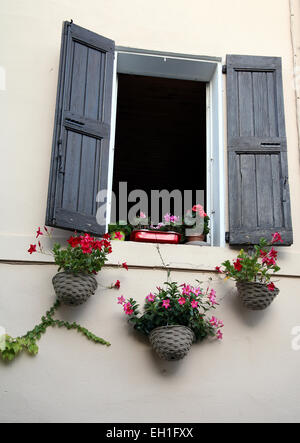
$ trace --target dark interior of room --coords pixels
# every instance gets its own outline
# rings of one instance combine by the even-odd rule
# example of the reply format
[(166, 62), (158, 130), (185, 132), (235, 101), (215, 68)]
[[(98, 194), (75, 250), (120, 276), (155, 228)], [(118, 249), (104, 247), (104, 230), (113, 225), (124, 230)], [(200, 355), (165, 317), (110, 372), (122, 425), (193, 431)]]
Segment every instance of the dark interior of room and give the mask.
[[(202, 82), (156, 77), (118, 74), (118, 83), (117, 112), (114, 162), (113, 189), (116, 195), (118, 209), (118, 196), (119, 182), (127, 182), (128, 188), (128, 194), (135, 189), (141, 189), (147, 192), (149, 201), (149, 216), (151, 189), (160, 190), (165, 189), (170, 192), (175, 189), (184, 190), (206, 190), (206, 84)], [(171, 214), (174, 209), (171, 204)], [(193, 204), (198, 203), (194, 200)]]

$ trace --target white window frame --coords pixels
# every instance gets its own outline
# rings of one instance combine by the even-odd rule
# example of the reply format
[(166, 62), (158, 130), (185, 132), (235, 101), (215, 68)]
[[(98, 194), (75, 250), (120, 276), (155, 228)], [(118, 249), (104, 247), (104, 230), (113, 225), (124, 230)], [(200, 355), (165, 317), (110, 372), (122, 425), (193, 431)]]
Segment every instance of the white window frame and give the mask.
[(206, 211), (210, 218), (210, 233), (207, 238), (207, 243), (213, 246), (225, 247), (225, 192), (224, 159), (223, 108), (222, 79), (222, 58), (158, 52), (129, 48), (117, 47), (115, 54), (113, 80), (111, 129), (108, 180), (107, 213), (107, 224), (109, 224), (111, 211), (111, 199), (112, 191), (116, 125), (118, 78), (118, 73), (122, 73), (203, 81), (207, 83), (206, 93), (207, 121), (206, 126), (207, 130), (206, 135), (207, 144), (206, 148), (207, 156), (207, 181), (206, 185), (207, 199)]

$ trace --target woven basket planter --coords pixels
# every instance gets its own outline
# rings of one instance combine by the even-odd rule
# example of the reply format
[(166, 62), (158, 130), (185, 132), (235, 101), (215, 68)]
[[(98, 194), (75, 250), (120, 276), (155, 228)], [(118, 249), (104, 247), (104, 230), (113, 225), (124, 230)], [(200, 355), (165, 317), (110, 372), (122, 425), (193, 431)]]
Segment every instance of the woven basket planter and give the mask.
[(243, 305), (247, 308), (251, 310), (262, 310), (268, 307), (272, 302), (279, 292), (279, 288), (275, 288), (272, 292), (268, 289), (266, 284), (254, 282), (248, 282), (237, 282), (236, 285), (238, 291), (238, 295), (241, 300)]
[(168, 326), (158, 327), (152, 330), (149, 336), (149, 339), (153, 349), (156, 351), (160, 358), (167, 360), (180, 360), (186, 356), (191, 347), (195, 337), (193, 331), (189, 328), (185, 326), (179, 325), (172, 325)]
[(52, 280), (55, 292), (59, 301), (67, 305), (77, 306), (85, 302), (95, 291), (97, 287), (97, 282), (94, 276), (87, 274), (81, 273), (75, 274), (68, 272), (60, 272), (55, 275)]

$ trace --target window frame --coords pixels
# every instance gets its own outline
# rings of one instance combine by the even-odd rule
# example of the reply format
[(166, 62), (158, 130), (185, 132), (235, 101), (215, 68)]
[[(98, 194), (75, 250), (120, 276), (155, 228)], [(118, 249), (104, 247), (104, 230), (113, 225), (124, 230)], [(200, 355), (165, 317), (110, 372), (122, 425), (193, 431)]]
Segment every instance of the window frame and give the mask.
[[(225, 247), (225, 185), (224, 162), (224, 134), (222, 84), (222, 59), (217, 57), (200, 56), (153, 51), (116, 46), (114, 63), (113, 78), (110, 145), (109, 150), (107, 207), (107, 228), (110, 221), (112, 192), (116, 125), (118, 82), (118, 73), (129, 73), (135, 75), (151, 75), (161, 77), (196, 80), (195, 76), (200, 76), (199, 81), (207, 82), (206, 91), (206, 125), (207, 181), (206, 185), (207, 199), (206, 211), (210, 217), (211, 231), (207, 238), (207, 245)], [(182, 72), (172, 72), (170, 76), (165, 74), (159, 75), (160, 73), (154, 70), (141, 73), (141, 69), (135, 67), (134, 63), (130, 66), (131, 56), (148, 57), (153, 57), (154, 67), (155, 63), (154, 57), (172, 60), (172, 62), (182, 64), (188, 63), (191, 70), (190, 74)], [(197, 73), (198, 68), (206, 68), (206, 73)], [(124, 69), (124, 59), (126, 64), (126, 56), (128, 60), (128, 66)], [(123, 61), (120, 67), (120, 57)], [(142, 64), (146, 59), (140, 59)]]

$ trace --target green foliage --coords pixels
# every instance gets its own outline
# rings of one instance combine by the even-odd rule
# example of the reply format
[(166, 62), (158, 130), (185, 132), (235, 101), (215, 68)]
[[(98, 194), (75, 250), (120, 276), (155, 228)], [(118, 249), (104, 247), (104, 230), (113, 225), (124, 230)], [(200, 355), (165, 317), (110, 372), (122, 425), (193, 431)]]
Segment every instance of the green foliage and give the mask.
[(124, 232), (126, 240), (127, 239), (128, 239), (133, 229), (133, 226), (129, 224), (128, 224), (124, 221), (120, 221), (116, 223), (109, 224), (108, 228), (108, 232), (111, 234), (115, 232)]
[(107, 254), (111, 253), (111, 245), (109, 241), (105, 239), (100, 241), (86, 234), (83, 236), (73, 236), (68, 240), (69, 244), (66, 248), (62, 248), (59, 243), (55, 243), (52, 250), (55, 262), (58, 266), (58, 272), (62, 269), (67, 272), (95, 274), (100, 271), (107, 259)]
[(48, 312), (41, 318), (41, 322), (23, 336), (14, 338), (6, 334), (5, 348), (2, 352), (0, 349), (0, 354), (3, 360), (12, 361), (17, 355), (23, 351), (27, 351), (30, 355), (36, 355), (38, 352), (38, 347), (37, 342), (46, 331), (49, 326), (54, 327), (56, 326), (60, 328), (64, 327), (69, 330), (72, 329), (76, 330), (84, 335), (88, 340), (108, 346), (110, 346), (110, 343), (99, 337), (98, 337), (87, 329), (83, 327), (75, 322), (71, 323), (60, 320), (55, 320), (53, 317), (60, 304), (57, 300)]
[(228, 278), (231, 278), (237, 281), (254, 281), (264, 283), (270, 282), (271, 276), (280, 270), (280, 267), (276, 264), (277, 256), (277, 251), (262, 237), (258, 245), (254, 245), (253, 250), (245, 251), (241, 248), (236, 260), (232, 263), (228, 260), (224, 261), (222, 264), (225, 268), (221, 271), (224, 272)]
[[(148, 294), (144, 307), (144, 313), (140, 316), (138, 303), (132, 297), (124, 305), (124, 310), (129, 316), (129, 321), (137, 331), (147, 336), (154, 328), (169, 325), (183, 325), (188, 327), (193, 330), (196, 340), (201, 340), (208, 336), (213, 336), (217, 335), (216, 325), (207, 318), (206, 314), (210, 309), (214, 309), (216, 304), (214, 297), (215, 291), (208, 288), (205, 293), (199, 288), (195, 288), (189, 285), (182, 285), (183, 287), (178, 286), (177, 282), (165, 282), (165, 289), (159, 288), (158, 294)], [(184, 298), (184, 303), (180, 303)], [(166, 303), (169, 307), (164, 307)], [(221, 327), (221, 321), (218, 327)]]

